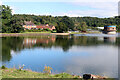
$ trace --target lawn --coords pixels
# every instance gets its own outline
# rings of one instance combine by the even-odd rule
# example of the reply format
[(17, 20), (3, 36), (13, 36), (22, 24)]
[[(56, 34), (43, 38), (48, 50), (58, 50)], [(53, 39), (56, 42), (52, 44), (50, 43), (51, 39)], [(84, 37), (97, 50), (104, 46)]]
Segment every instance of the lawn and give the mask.
[(2, 78), (80, 78), (80, 76), (74, 76), (66, 73), (54, 74), (40, 73), (29, 70), (20, 70), (12, 68), (7, 69), (9, 68), (5, 69), (1, 69), (2, 71)]

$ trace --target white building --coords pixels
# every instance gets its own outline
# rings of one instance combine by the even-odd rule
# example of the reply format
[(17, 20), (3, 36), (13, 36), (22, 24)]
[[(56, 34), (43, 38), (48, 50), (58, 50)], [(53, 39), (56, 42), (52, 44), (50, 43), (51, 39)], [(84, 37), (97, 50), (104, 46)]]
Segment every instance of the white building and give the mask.
[(103, 27), (96, 27), (99, 29), (103, 30), (105, 28)]

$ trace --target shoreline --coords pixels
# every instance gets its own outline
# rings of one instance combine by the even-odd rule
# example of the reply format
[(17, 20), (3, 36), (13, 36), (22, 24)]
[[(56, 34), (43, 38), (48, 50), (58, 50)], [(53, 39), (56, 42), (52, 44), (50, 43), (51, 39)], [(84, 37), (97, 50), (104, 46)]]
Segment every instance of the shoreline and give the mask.
[(26, 36), (34, 36), (47, 35), (70, 35), (70, 33), (40, 33), (33, 32), (29, 33), (0, 33), (0, 37), (12, 37), (13, 35), (13, 37)]
[(31, 70), (25, 69), (21, 70), (14, 68), (7, 68), (5, 69), (0, 69), (2, 72), (2, 78), (79, 78), (79, 79), (83, 77), (76, 75), (71, 75), (67, 73), (51, 74), (53, 73), (49, 74), (41, 72), (36, 72)]
[[(92, 33), (83, 33), (79, 32), (75, 33), (57, 33), (43, 32), (31, 32), (27, 33), (0, 33), (0, 37), (15, 37), (24, 36), (22, 37), (27, 36), (35, 36), (48, 35), (65, 35), (78, 34), (94, 34)], [(102, 34), (100, 33), (95, 33), (98, 34)]]
[[(77, 79), (81, 79), (81, 80), (84, 78), (78, 75), (73, 75), (66, 73), (53, 74), (51, 73), (49, 74), (41, 72), (36, 72), (31, 70), (25, 69), (19, 70), (21, 69), (11, 68), (6, 68), (4, 69), (0, 69), (1, 72), (2, 70), (2, 78), (62, 78), (62, 79), (66, 78)], [(96, 79), (104, 79), (109, 80), (109, 78), (97, 75), (95, 75), (91, 74), (91, 77), (94, 77)], [(85, 75), (84, 73), (83, 75)]]

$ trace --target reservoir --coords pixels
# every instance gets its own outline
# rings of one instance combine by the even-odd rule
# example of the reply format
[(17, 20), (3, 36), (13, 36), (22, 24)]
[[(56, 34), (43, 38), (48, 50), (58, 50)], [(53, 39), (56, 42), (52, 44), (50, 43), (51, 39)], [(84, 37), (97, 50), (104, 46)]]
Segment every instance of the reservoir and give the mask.
[(24, 37), (2, 37), (2, 64), (9, 68), (13, 68), (14, 67), (18, 68), (19, 66), (24, 64), (25, 65), (24, 69), (29, 69), (33, 71), (39, 72), (43, 72), (44, 66), (46, 65), (52, 67), (52, 73), (55, 74), (65, 72), (71, 74), (78, 75), (82, 76), (83, 74), (87, 73), (104, 76), (107, 76), (111, 78), (117, 78), (118, 76), (118, 45), (120, 37), (119, 38), (118, 34), (114, 35), (100, 34), (75, 34), (73, 35), (64, 36), (56, 35), (45, 35)]

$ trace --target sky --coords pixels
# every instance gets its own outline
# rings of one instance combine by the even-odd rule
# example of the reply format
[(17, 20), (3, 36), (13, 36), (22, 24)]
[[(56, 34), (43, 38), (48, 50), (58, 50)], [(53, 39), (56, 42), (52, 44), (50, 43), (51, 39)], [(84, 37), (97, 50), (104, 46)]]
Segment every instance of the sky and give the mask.
[(29, 0), (23, 1), (24, 0), (18, 1), (12, 0), (6, 1), (8, 0), (6, 0), (2, 1), (2, 4), (7, 5), (9, 5), (11, 7), (13, 15), (14, 14), (29, 14), (40, 15), (44, 15), (61, 16), (66, 16), (64, 15), (71, 17), (79, 17), (77, 16), (81, 17), (85, 16), (98, 17), (113, 17), (118, 15), (118, 1), (116, 0), (108, 0), (104, 1), (96, 0), (96, 1), (94, 0), (91, 2), (87, 0), (80, 1), (76, 0), (73, 1), (73, 0), (66, 1), (60, 0), (55, 1), (53, 0), (52, 1), (48, 0), (50, 1), (44, 0), (45, 1), (41, 0), (36, 0), (32, 1), (34, 0), (28, 1)]

